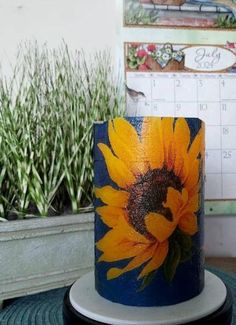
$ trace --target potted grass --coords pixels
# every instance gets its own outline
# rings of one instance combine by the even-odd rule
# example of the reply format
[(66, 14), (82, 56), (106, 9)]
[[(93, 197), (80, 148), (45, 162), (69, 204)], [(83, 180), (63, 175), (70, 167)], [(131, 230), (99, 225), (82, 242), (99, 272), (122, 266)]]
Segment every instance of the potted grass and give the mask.
[(12, 78), (0, 77), (0, 232), (0, 301), (10, 298), (67, 285), (89, 270), (93, 264), (93, 222), (92, 189), (93, 172), (92, 161), (92, 148), (93, 144), (92, 131), (93, 121), (106, 119), (123, 113), (123, 101), (118, 80), (115, 76), (109, 53), (95, 53), (90, 59), (80, 52), (71, 53), (64, 43), (59, 49), (49, 50), (47, 46), (39, 47), (36, 43), (21, 46)]

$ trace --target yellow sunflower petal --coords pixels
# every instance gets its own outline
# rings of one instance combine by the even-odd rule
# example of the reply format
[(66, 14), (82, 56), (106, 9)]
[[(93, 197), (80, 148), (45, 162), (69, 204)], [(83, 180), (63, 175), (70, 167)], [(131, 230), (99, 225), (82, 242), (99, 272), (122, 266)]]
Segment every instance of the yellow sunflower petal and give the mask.
[(174, 172), (176, 176), (179, 176), (182, 184), (184, 176), (184, 175), (186, 171), (185, 165), (187, 164), (187, 154), (182, 153), (181, 155), (180, 153), (180, 149), (178, 154), (178, 152), (176, 152), (174, 164)]
[(118, 186), (122, 188), (126, 188), (133, 184), (135, 181), (135, 177), (132, 172), (128, 169), (124, 162), (119, 159), (113, 155), (111, 151), (107, 145), (100, 143), (99, 142), (98, 146), (102, 153), (104, 157), (106, 164), (108, 172), (111, 178)]
[(135, 230), (132, 226), (130, 226), (125, 217), (120, 217), (117, 222), (116, 226), (112, 229), (107, 232), (102, 239), (99, 240), (96, 244), (97, 248), (103, 252), (107, 251), (112, 250), (111, 247), (115, 246), (122, 242), (130, 242), (134, 244), (132, 245), (141, 244), (150, 244), (150, 240), (149, 240), (145, 237), (136, 231)]
[(134, 147), (138, 147), (140, 143), (140, 141), (136, 130), (126, 119), (118, 117), (112, 120), (114, 127), (115, 130), (119, 135), (122, 141), (128, 145), (126, 146), (130, 146), (131, 143)]
[(110, 251), (111, 246), (113, 246), (119, 244), (124, 238), (123, 234), (116, 230), (118, 229), (116, 227), (106, 233), (96, 244), (96, 246), (100, 251), (105, 252)]
[(125, 212), (124, 211), (122, 208), (110, 206), (104, 206), (96, 208), (96, 212), (100, 215), (102, 220), (107, 226), (112, 228), (116, 226), (120, 217), (124, 217)]
[(151, 169), (159, 168), (160, 170), (163, 166), (164, 160), (164, 153), (161, 124), (162, 126), (161, 118), (151, 118), (147, 117), (143, 119), (142, 131), (141, 136), (146, 158), (149, 163)]
[(182, 198), (182, 194), (178, 191), (171, 187), (168, 187), (167, 196), (166, 202), (164, 203), (163, 204), (164, 207), (169, 208), (170, 208), (171, 211), (173, 216), (173, 220), (176, 222), (178, 222), (178, 212), (182, 205), (183, 200)]
[(187, 214), (182, 215), (179, 221), (179, 223), (178, 225), (181, 230), (187, 234), (193, 236), (198, 230), (197, 218), (195, 214), (191, 213), (187, 213)]
[(174, 140), (174, 134), (173, 130), (174, 120), (173, 118), (163, 118), (162, 121), (163, 142), (164, 144), (164, 158), (165, 164), (168, 170), (171, 170), (173, 167), (175, 159)]
[(191, 168), (189, 174), (184, 184), (184, 185), (188, 191), (189, 195), (190, 196), (194, 195), (192, 194), (198, 192), (199, 176), (199, 170), (200, 164), (199, 160), (196, 160), (192, 163)]
[[(178, 118), (175, 124), (174, 134), (176, 149), (177, 150), (181, 148), (183, 148), (183, 150), (187, 152), (190, 140), (190, 132), (189, 127), (187, 123), (186, 119), (180, 118), (179, 120)], [(182, 153), (182, 150), (181, 151)]]
[(117, 224), (116, 230), (121, 233), (121, 235), (124, 241), (127, 240), (132, 241), (135, 243), (144, 243), (149, 244), (150, 242), (151, 241), (135, 230), (128, 222), (125, 218), (120, 218), (119, 221), (118, 226)]
[[(188, 186), (189, 192), (189, 193), (193, 193), (194, 191), (193, 187), (195, 187), (195, 192), (198, 191), (196, 187), (197, 182), (198, 184), (199, 169), (200, 163), (198, 159), (199, 154), (204, 155), (204, 145), (205, 147), (204, 138), (204, 125), (203, 125), (196, 136), (195, 137), (190, 147), (186, 157), (184, 158), (184, 162), (185, 162), (182, 170), (180, 171), (179, 176), (181, 178), (182, 184), (188, 183), (187, 188)], [(193, 176), (195, 173), (194, 178), (195, 176), (194, 184), (191, 191), (190, 192), (190, 188), (189, 183), (193, 181), (186, 181), (190, 178), (191, 180)], [(197, 164), (197, 165), (194, 171), (192, 167), (194, 165)]]
[[(191, 170), (191, 164), (189, 163), (189, 159), (188, 154), (184, 155), (183, 155), (182, 159), (184, 159), (184, 161), (182, 164), (180, 161), (180, 166), (178, 167), (182, 167), (181, 168), (178, 173), (178, 175), (177, 175), (177, 171), (176, 170), (176, 175), (180, 178), (182, 184), (184, 184), (186, 180), (188, 177), (189, 173)], [(177, 160), (177, 157), (176, 158)], [(177, 165), (177, 162), (176, 163)]]
[(156, 249), (156, 243), (155, 245), (151, 245), (144, 251), (140, 254), (133, 258), (127, 265), (127, 266), (122, 269), (118, 268), (111, 268), (107, 273), (107, 279), (110, 280), (118, 277), (124, 273), (125, 273), (139, 267), (140, 266), (144, 263), (151, 259), (154, 253), (155, 247)]
[[(113, 120), (109, 122), (108, 130), (109, 140), (113, 151), (118, 158), (122, 160), (133, 173), (136, 174), (144, 173), (147, 169), (147, 162), (145, 162), (143, 158), (144, 154), (143, 149), (137, 134), (135, 138), (134, 133), (135, 135), (136, 131), (131, 124), (126, 121), (121, 123), (115, 123), (115, 119), (113, 125)], [(127, 129), (125, 132), (129, 134), (133, 134), (132, 138), (125, 138), (123, 135), (124, 129), (121, 130), (119, 125), (118, 130), (114, 129), (116, 124), (123, 124), (123, 127)], [(134, 140), (134, 142), (131, 141)]]
[(110, 248), (105, 251), (101, 256), (98, 261), (113, 262), (118, 261), (136, 256), (140, 254), (147, 248), (147, 244), (145, 244), (139, 243), (135, 244), (132, 242), (119, 242), (121, 243), (116, 243), (116, 245), (110, 246)]
[(175, 151), (175, 155), (174, 170), (176, 175), (179, 176), (180, 172), (185, 169), (184, 164), (188, 163), (187, 158), (187, 150), (189, 145), (190, 139), (190, 131), (187, 123), (186, 120), (181, 118), (182, 119), (177, 119), (175, 126), (174, 133)]
[(197, 135), (195, 137), (192, 143), (188, 153), (190, 161), (192, 161), (196, 159), (198, 156), (200, 152), (201, 154), (204, 148), (204, 124), (199, 131)]
[(151, 272), (157, 269), (163, 264), (168, 253), (169, 247), (169, 243), (167, 240), (158, 245), (154, 254), (152, 258), (147, 264), (139, 275), (138, 279), (139, 279), (147, 275)]
[(95, 188), (95, 196), (100, 199), (106, 204), (117, 207), (125, 208), (127, 205), (129, 197), (129, 193), (125, 191), (115, 189), (110, 186), (105, 186), (101, 188)]
[(199, 194), (197, 194), (199, 193), (195, 194), (191, 197), (189, 197), (188, 201), (185, 207), (184, 206), (184, 211), (187, 212), (187, 211), (190, 212), (196, 212), (199, 208)]
[(187, 203), (189, 198), (188, 193), (188, 192), (185, 187), (182, 191), (182, 198), (183, 204), (186, 204)]
[(183, 189), (181, 193), (170, 187), (168, 190), (166, 203), (162, 204), (166, 207), (169, 207), (171, 210), (175, 224), (178, 224), (179, 228), (187, 234), (192, 235), (197, 232), (197, 219), (194, 213), (198, 208), (198, 197), (199, 196), (195, 195), (191, 197), (186, 189)]
[(145, 218), (145, 223), (148, 230), (159, 242), (162, 242), (169, 238), (176, 228), (176, 222), (172, 222), (168, 220), (162, 215), (155, 213), (149, 213)]

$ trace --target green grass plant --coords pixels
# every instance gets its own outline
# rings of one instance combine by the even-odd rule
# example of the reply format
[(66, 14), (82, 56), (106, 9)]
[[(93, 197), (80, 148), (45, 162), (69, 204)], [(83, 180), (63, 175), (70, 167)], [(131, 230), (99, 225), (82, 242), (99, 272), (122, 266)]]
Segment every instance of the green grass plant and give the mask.
[(71, 52), (64, 42), (60, 48), (51, 50), (46, 46), (40, 46), (36, 43), (29, 43), (21, 46), (12, 78), (0, 77), (0, 220), (54, 215), (66, 213), (75, 213), (92, 208), (93, 166), (92, 158), (93, 138), (93, 121), (104, 120), (123, 114), (124, 106), (121, 84), (114, 70), (109, 52), (98, 52), (89, 56), (79, 51)]

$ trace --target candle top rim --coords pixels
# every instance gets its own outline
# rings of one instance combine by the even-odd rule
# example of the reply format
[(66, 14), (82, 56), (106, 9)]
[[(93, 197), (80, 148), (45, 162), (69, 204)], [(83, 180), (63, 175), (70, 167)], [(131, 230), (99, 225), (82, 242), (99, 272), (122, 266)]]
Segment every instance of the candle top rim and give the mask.
[(151, 119), (168, 118), (180, 119), (193, 120), (199, 121), (204, 124), (206, 123), (201, 119), (197, 117), (188, 117), (180, 116), (182, 117), (166, 116), (115, 116), (117, 117), (110, 118), (106, 120), (94, 121), (93, 124), (97, 124), (97, 125), (101, 124), (106, 123), (113, 120), (117, 118), (124, 118), (128, 120), (135, 120), (133, 119), (139, 120), (143, 120), (145, 118)]

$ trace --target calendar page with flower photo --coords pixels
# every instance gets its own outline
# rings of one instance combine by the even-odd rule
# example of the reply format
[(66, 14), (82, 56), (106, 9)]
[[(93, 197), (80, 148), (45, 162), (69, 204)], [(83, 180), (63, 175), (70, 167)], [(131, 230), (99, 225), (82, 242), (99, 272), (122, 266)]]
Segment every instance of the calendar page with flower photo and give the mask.
[(180, 28), (183, 27), (207, 29), (224, 29), (231, 30), (236, 28), (236, 4), (235, 0), (124, 0), (124, 24), (127, 26), (147, 26), (158, 27), (162, 26), (169, 27), (176, 27)]
[(232, 213), (235, 209), (236, 191), (236, 93), (236, 43), (228, 42), (223, 45), (196, 45), (165, 43), (139, 43), (127, 42), (125, 46), (125, 66), (127, 116), (163, 116), (186, 117), (198, 117), (206, 123), (206, 182), (205, 186), (206, 212), (210, 214)]

